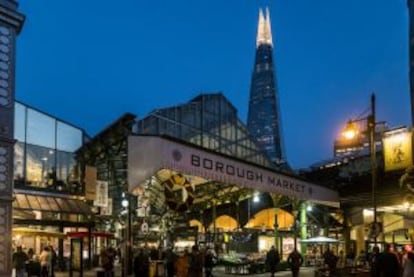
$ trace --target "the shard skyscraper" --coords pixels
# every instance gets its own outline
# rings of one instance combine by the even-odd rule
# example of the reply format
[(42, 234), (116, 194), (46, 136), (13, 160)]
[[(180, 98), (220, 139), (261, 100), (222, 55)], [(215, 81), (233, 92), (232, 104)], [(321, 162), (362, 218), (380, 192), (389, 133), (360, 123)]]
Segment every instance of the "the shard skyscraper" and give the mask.
[(248, 115), (247, 126), (251, 136), (255, 138), (269, 157), (278, 167), (287, 168), (286, 160), (284, 151), (281, 127), (281, 121), (278, 96), (278, 92), (276, 74), (276, 69), (273, 56), (273, 45), (269, 9), (264, 12), (261, 8), (259, 14), (259, 18), (257, 34), (255, 63), (252, 75), (250, 93)]

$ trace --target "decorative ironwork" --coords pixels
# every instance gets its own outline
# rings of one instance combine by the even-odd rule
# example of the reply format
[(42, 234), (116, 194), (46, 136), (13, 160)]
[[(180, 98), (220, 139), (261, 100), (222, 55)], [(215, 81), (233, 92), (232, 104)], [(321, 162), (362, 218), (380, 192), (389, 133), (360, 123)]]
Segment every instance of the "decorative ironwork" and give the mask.
[[(177, 212), (183, 212), (189, 210), (194, 200), (194, 188), (190, 182), (186, 178), (186, 177), (181, 174), (173, 174), (168, 180), (163, 183), (165, 190), (164, 190), (166, 198), (166, 202), (170, 209)], [(173, 189), (177, 186), (180, 188), (177, 190)]]

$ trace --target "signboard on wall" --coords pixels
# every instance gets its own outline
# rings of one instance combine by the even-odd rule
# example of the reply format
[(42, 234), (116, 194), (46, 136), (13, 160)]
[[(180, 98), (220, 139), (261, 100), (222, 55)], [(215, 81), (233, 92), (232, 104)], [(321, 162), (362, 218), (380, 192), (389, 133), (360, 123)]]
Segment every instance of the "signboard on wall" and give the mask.
[(384, 134), (383, 143), (383, 151), (384, 155), (385, 171), (402, 170), (407, 168), (412, 165), (412, 139), (411, 132), (406, 129), (408, 128), (400, 128), (400, 129), (387, 132)]
[(113, 202), (112, 198), (108, 198), (108, 202), (107, 200), (108, 205), (106, 207), (102, 207), (101, 210), (101, 215), (110, 215), (108, 216), (112, 215), (113, 207)]
[(107, 207), (108, 205), (108, 182), (104, 181), (97, 181), (96, 184), (96, 198), (94, 202), (94, 205), (100, 207)]
[[(232, 184), (237, 184), (243, 187), (250, 188), (262, 191), (273, 192), (279, 193), (283, 195), (305, 200), (311, 200), (318, 203), (332, 206), (339, 207), (339, 198), (337, 192), (328, 188), (308, 182), (292, 174), (286, 174), (267, 168), (263, 167), (200, 147), (174, 141), (164, 137), (150, 136), (128, 136), (128, 176), (129, 190), (133, 191), (142, 184), (154, 174), (161, 169), (166, 168), (190, 175), (199, 176), (206, 179)], [(151, 160), (142, 157), (151, 157)]]
[(97, 175), (97, 171), (96, 167), (88, 166), (86, 166), (85, 169), (85, 176), (84, 180), (85, 184), (85, 198), (88, 200), (95, 200), (96, 198), (96, 191)]
[(136, 211), (138, 217), (147, 217), (150, 213), (150, 201), (148, 196), (144, 194), (138, 195), (137, 199), (137, 203), (139, 203), (139, 205)]

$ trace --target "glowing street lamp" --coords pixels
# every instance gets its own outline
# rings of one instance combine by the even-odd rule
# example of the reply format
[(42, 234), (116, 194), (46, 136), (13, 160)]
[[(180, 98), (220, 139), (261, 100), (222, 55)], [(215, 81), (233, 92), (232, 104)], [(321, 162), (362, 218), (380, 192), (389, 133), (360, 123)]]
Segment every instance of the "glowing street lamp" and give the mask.
[(253, 202), (255, 203), (259, 203), (260, 202), (260, 198), (259, 193), (256, 192), (253, 197)]
[(129, 205), (129, 201), (127, 199), (123, 199), (121, 202), (121, 204), (123, 208), (127, 208)]
[(349, 121), (347, 124), (347, 125), (343, 131), (342, 130), (342, 135), (345, 139), (350, 140), (352, 140), (356, 138), (359, 132), (357, 131), (359, 131), (354, 121)]
[(350, 140), (354, 139), (358, 132), (356, 127), (356, 123), (365, 120), (367, 123), (367, 127), (369, 134), (369, 139), (371, 166), (371, 187), (372, 191), (371, 194), (372, 198), (373, 214), (373, 223), (371, 227), (371, 231), (374, 239), (374, 245), (378, 244), (377, 243), (377, 237), (380, 230), (379, 225), (377, 221), (377, 205), (376, 198), (377, 176), (376, 149), (375, 134), (376, 121), (375, 118), (375, 94), (371, 94), (371, 113), (367, 117), (363, 118), (358, 118), (354, 120), (350, 120), (342, 133), (345, 138)]

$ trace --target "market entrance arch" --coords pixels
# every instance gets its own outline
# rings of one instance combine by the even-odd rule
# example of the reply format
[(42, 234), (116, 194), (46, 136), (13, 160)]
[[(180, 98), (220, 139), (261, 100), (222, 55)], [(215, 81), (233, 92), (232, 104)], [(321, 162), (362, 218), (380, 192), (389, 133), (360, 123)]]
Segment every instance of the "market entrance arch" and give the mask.
[[(297, 199), (310, 201), (335, 207), (339, 207), (339, 199), (336, 191), (305, 181), (293, 175), (282, 173), (257, 165), (181, 141), (169, 137), (136, 135), (128, 137), (128, 181), (129, 191), (135, 194), (140, 194), (155, 178), (159, 182), (163, 183), (173, 175), (179, 173), (185, 175), (195, 190), (200, 186), (213, 182), (250, 189), (263, 192), (275, 193)], [(172, 189), (182, 189), (178, 186)], [(229, 188), (227, 192), (236, 188)]]
[[(158, 214), (157, 219), (153, 221), (160, 224), (159, 230), (164, 230), (165, 234), (159, 236), (165, 240), (165, 245), (179, 237), (195, 237), (195, 243), (200, 241), (215, 243), (225, 239), (229, 232), (238, 232), (244, 227), (252, 230), (269, 231), (270, 241), (277, 243), (275, 238), (279, 229), (292, 231), (292, 225), (295, 219), (292, 214), (277, 208), (271, 203), (266, 207), (254, 210), (252, 200), (244, 201), (245, 206), (241, 207), (243, 200), (250, 199), (256, 194), (268, 194), (273, 198), (280, 198), (284, 197), (293, 201), (308, 201), (337, 208), (339, 204), (337, 192), (302, 179), (292, 174), (284, 173), (256, 164), (194, 145), (174, 138), (154, 135), (130, 135), (128, 139), (128, 180), (129, 192), (138, 196), (138, 205), (141, 209), (145, 202), (145, 209), (151, 209), (150, 214)], [(225, 229), (222, 225), (228, 223), (230, 218), (231, 223)], [(237, 234), (233, 236), (239, 239), (245, 238)], [(247, 216), (239, 210), (249, 211)], [(150, 216), (143, 221), (150, 221)], [(200, 239), (197, 234), (203, 234)]]

